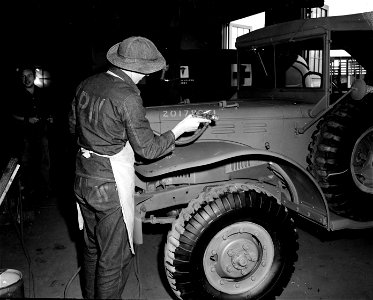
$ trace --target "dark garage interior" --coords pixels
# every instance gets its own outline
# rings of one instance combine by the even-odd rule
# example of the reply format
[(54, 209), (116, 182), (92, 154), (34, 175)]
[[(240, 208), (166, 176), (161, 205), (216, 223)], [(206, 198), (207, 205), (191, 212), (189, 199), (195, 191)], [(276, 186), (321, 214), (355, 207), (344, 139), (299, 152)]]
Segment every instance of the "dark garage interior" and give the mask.
[[(191, 65), (195, 82), (191, 89), (178, 90), (178, 95), (165, 94), (165, 89), (160, 80), (161, 72), (149, 76), (145, 84), (139, 86), (145, 106), (175, 104), (175, 99), (191, 98), (199, 101), (208, 97), (214, 100), (229, 99), (235, 92), (225, 74), (224, 66), (236, 61), (236, 50), (222, 50), (222, 27), (232, 21), (262, 12), (266, 13), (265, 25), (303, 18), (309, 8), (324, 6), (324, 0), (243, 1), (237, 0), (227, 2), (207, 0), (126, 1), (72, 0), (59, 1), (35, 0), (10, 3), (6, 15), (3, 68), (5, 93), (1, 114), (3, 140), (1, 148), (2, 192), (6, 190), (5, 198), (0, 207), (0, 270), (9, 269), (18, 270), (22, 275), (22, 282), (13, 293), (14, 297), (37, 298), (82, 298), (80, 273), (82, 238), (78, 225), (73, 191), (75, 146), (69, 134), (67, 116), (76, 87), (84, 78), (107, 68), (106, 53), (111, 46), (129, 36), (144, 36), (153, 41), (171, 66)], [(334, 232), (328, 232), (301, 220), (296, 223), (299, 236), (298, 258), (292, 278), (279, 299), (373, 299), (373, 249), (372, 228), (368, 229)], [(43, 199), (33, 221), (14, 219), (8, 202), (12, 199), (17, 207), (21, 190), (16, 173), (13, 181), (9, 180), (9, 163), (17, 154), (17, 136), (11, 125), (9, 110), (16, 85), (16, 69), (28, 65), (47, 70), (51, 77), (50, 89), (54, 96), (52, 105), (57, 116), (50, 139), (52, 167), (53, 195), (47, 199)], [(143, 225), (144, 243), (137, 248), (137, 253), (122, 299), (176, 299), (168, 284), (163, 265), (164, 242), (170, 228), (169, 224)], [(170, 80), (177, 77), (170, 69)]]

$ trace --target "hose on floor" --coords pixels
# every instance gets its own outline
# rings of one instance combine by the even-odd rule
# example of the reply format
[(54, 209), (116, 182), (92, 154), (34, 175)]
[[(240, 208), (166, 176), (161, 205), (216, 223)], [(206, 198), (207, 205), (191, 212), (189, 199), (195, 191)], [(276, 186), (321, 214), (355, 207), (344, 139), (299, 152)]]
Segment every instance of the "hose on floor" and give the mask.
[(80, 272), (81, 268), (80, 266), (79, 266), (75, 273), (73, 275), (68, 282), (65, 287), (64, 292), (64, 297), (62, 298), (66, 299), (66, 296), (72, 282), (78, 274)]
[(134, 270), (137, 281), (138, 287), (138, 299), (142, 299), (142, 293), (141, 276), (140, 270), (139, 251), (139, 246), (138, 244), (134, 244), (135, 250), (136, 256), (135, 254)]
[[(139, 245), (135, 244), (135, 253), (137, 253), (137, 255), (135, 255), (134, 268), (135, 276), (137, 281), (138, 287), (138, 299), (142, 299), (142, 287), (140, 277), (141, 277), (140, 270), (140, 264), (138, 252), (139, 250)], [(81, 267), (78, 267), (78, 268), (76, 271), (69, 280), (65, 287), (64, 292), (64, 296), (63, 298), (65, 299), (71, 284), (75, 278), (79, 273), (81, 269)]]
[[(27, 298), (36, 298), (35, 287), (35, 282), (34, 275), (32, 269), (32, 262), (27, 248), (24, 241), (24, 230), (23, 232), (24, 223), (22, 203), (22, 192), (20, 180), (18, 180), (18, 190), (19, 192), (17, 196), (17, 203), (11, 203), (10, 199), (6, 202), (8, 207), (7, 208), (10, 216), (15, 228), (18, 237), (19, 237), (24, 254), (27, 260), (28, 265), (29, 277), (29, 294)], [(13, 210), (12, 205), (16, 204), (16, 211), (14, 215)], [(31, 290), (32, 292), (32, 297), (31, 296)]]

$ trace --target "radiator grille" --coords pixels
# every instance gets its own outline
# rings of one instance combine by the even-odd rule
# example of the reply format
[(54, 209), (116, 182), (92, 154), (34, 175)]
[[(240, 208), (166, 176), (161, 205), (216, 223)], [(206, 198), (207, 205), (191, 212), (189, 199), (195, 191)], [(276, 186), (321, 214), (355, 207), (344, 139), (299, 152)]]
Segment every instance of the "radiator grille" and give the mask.
[(250, 162), (247, 160), (243, 161), (241, 161), (233, 162), (227, 165), (226, 166), (226, 173), (229, 173), (244, 169), (250, 167)]

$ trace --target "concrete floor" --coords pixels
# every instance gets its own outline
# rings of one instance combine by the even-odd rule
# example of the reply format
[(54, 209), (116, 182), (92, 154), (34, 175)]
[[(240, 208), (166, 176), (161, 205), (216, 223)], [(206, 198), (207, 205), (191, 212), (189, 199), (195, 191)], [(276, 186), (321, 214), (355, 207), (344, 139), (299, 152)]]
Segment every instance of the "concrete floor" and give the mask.
[[(0, 269), (7, 268), (19, 270), (23, 275), (25, 298), (82, 298), (79, 275), (73, 278), (78, 269), (79, 263), (77, 248), (79, 239), (73, 207), (66, 205), (66, 199), (55, 199), (43, 205), (34, 223), (24, 226), (24, 244), (26, 252), (30, 259), (29, 264), (22, 246), (21, 240), (17, 235), (14, 224), (0, 225), (1, 250)], [(283, 293), (278, 299), (373, 299), (373, 230), (351, 231), (324, 234), (299, 222), (299, 259), (296, 265), (296, 269), (289, 284)], [(153, 225), (145, 228), (144, 244), (139, 247), (138, 270), (141, 286), (139, 286), (134, 271), (131, 275), (123, 295), (123, 299), (174, 299), (168, 288), (167, 281), (163, 272), (163, 243), (169, 227), (165, 225)]]

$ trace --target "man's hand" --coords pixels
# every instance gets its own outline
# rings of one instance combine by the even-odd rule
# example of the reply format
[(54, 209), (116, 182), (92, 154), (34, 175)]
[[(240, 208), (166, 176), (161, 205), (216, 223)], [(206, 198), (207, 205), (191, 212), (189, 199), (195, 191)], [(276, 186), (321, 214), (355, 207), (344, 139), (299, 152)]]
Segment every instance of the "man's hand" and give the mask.
[(174, 134), (176, 139), (184, 133), (187, 132), (192, 132), (196, 131), (201, 123), (211, 123), (211, 120), (197, 116), (192, 115), (188, 115), (188, 116), (178, 123), (172, 130)]

